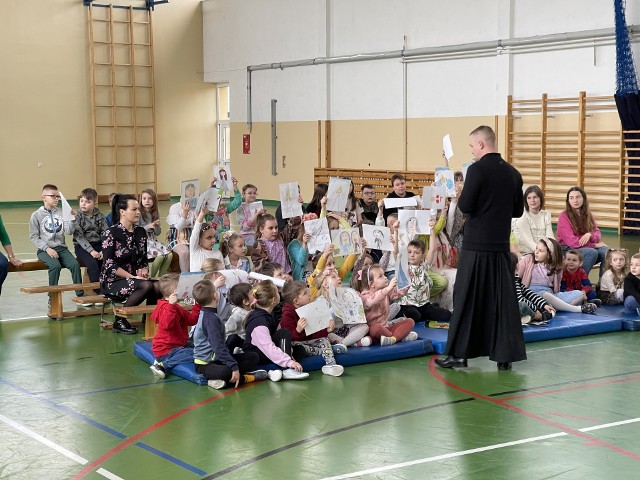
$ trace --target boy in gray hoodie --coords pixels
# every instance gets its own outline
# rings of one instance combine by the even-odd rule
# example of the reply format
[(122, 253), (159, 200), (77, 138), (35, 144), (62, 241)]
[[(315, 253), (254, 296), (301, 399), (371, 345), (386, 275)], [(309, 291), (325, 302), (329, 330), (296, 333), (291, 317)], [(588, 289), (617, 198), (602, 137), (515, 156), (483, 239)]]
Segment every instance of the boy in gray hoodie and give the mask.
[[(61, 268), (68, 268), (71, 272), (73, 283), (78, 284), (82, 283), (81, 269), (76, 259), (68, 249), (65, 243), (65, 234), (72, 235), (76, 227), (75, 220), (63, 222), (62, 212), (57, 206), (60, 196), (58, 189), (55, 185), (47, 184), (43, 187), (42, 197), (44, 205), (34, 212), (31, 216), (29, 224), (30, 238), (37, 248), (37, 257), (48, 265), (49, 286), (58, 285)], [(84, 290), (76, 290), (76, 296), (84, 295)], [(75, 209), (71, 213), (75, 215)]]
[(102, 253), (102, 237), (108, 226), (104, 216), (96, 206), (98, 198), (97, 190), (91, 188), (87, 188), (81, 191), (79, 202), (80, 209), (77, 213), (76, 218), (76, 227), (73, 233), (73, 241), (76, 257), (86, 267), (89, 278), (91, 282), (98, 282), (100, 276), (103, 258)]

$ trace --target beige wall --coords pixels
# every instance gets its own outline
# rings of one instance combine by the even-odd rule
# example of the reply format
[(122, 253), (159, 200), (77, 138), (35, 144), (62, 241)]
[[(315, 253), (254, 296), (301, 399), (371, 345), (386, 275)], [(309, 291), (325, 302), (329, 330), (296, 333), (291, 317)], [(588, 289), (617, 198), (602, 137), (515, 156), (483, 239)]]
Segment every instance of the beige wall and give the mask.
[[(0, 191), (0, 201), (37, 200), (43, 183), (56, 183), (69, 196), (75, 196), (82, 188), (93, 185), (93, 157), (91, 108), (88, 55), (87, 13), (80, 0), (5, 0), (0, 3), (0, 41), (3, 46), (3, 66), (0, 70), (0, 167), (4, 175), (3, 187)], [(216, 157), (215, 118), (215, 86), (203, 83), (202, 50), (202, 16), (200, 0), (182, 0), (158, 6), (153, 14), (155, 46), (156, 116), (158, 178), (158, 192), (177, 194), (181, 178), (208, 178)], [(118, 4), (139, 5), (145, 2), (121, 0)]]

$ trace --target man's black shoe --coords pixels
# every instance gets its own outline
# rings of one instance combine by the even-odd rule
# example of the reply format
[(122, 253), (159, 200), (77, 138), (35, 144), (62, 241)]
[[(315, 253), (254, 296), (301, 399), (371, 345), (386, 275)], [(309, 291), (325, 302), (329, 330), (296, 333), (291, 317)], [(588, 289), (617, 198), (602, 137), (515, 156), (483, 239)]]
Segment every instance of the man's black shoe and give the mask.
[(435, 360), (435, 363), (442, 368), (467, 368), (467, 360), (463, 358), (460, 358), (450, 355), (445, 358), (439, 358)]

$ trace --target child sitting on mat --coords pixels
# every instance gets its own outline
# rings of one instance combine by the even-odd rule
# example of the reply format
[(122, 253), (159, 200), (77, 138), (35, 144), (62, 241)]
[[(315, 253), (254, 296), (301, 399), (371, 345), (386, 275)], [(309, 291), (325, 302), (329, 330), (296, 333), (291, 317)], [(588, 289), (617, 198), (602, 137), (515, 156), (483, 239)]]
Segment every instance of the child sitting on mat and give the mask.
[(631, 312), (637, 312), (640, 316), (640, 253), (636, 253), (631, 257), (630, 266), (630, 271), (624, 279), (624, 305), (625, 309)]
[(179, 274), (172, 273), (161, 276), (159, 280), (159, 287), (163, 297), (158, 303), (151, 316), (151, 320), (158, 326), (152, 341), (152, 351), (155, 358), (150, 368), (156, 377), (163, 379), (172, 368), (182, 363), (188, 364), (193, 362), (193, 348), (186, 346), (189, 336), (189, 327), (196, 325), (202, 305), (196, 303), (190, 312), (178, 305), (176, 291), (179, 280)]

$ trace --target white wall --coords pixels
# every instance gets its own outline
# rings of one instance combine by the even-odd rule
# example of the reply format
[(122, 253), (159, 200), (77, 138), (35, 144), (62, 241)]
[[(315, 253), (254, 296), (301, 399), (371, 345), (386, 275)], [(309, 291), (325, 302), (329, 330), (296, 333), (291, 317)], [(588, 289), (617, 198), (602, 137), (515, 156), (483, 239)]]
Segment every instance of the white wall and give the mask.
[[(207, 0), (203, 3), (205, 82), (229, 81), (231, 88), (231, 121), (246, 122), (246, 65), (401, 49), (406, 35), (407, 48), (429, 47), (614, 27), (613, 2), (598, 0), (468, 0), (452, 2), (429, 0), (352, 0), (348, 1), (252, 0), (237, 2), (226, 0)], [(615, 55), (613, 45), (559, 51), (411, 64), (407, 68), (408, 116), (414, 118), (505, 114), (508, 93), (517, 98), (539, 97), (544, 92), (554, 96), (574, 96), (583, 89), (590, 95), (611, 95), (615, 89)], [(269, 121), (271, 98), (278, 98), (278, 120), (285, 121), (324, 119), (389, 119), (402, 117), (403, 80), (402, 65), (398, 59), (324, 66), (300, 67), (252, 74), (253, 122)], [(640, 23), (640, 6), (629, 1), (627, 16), (628, 24)]]

